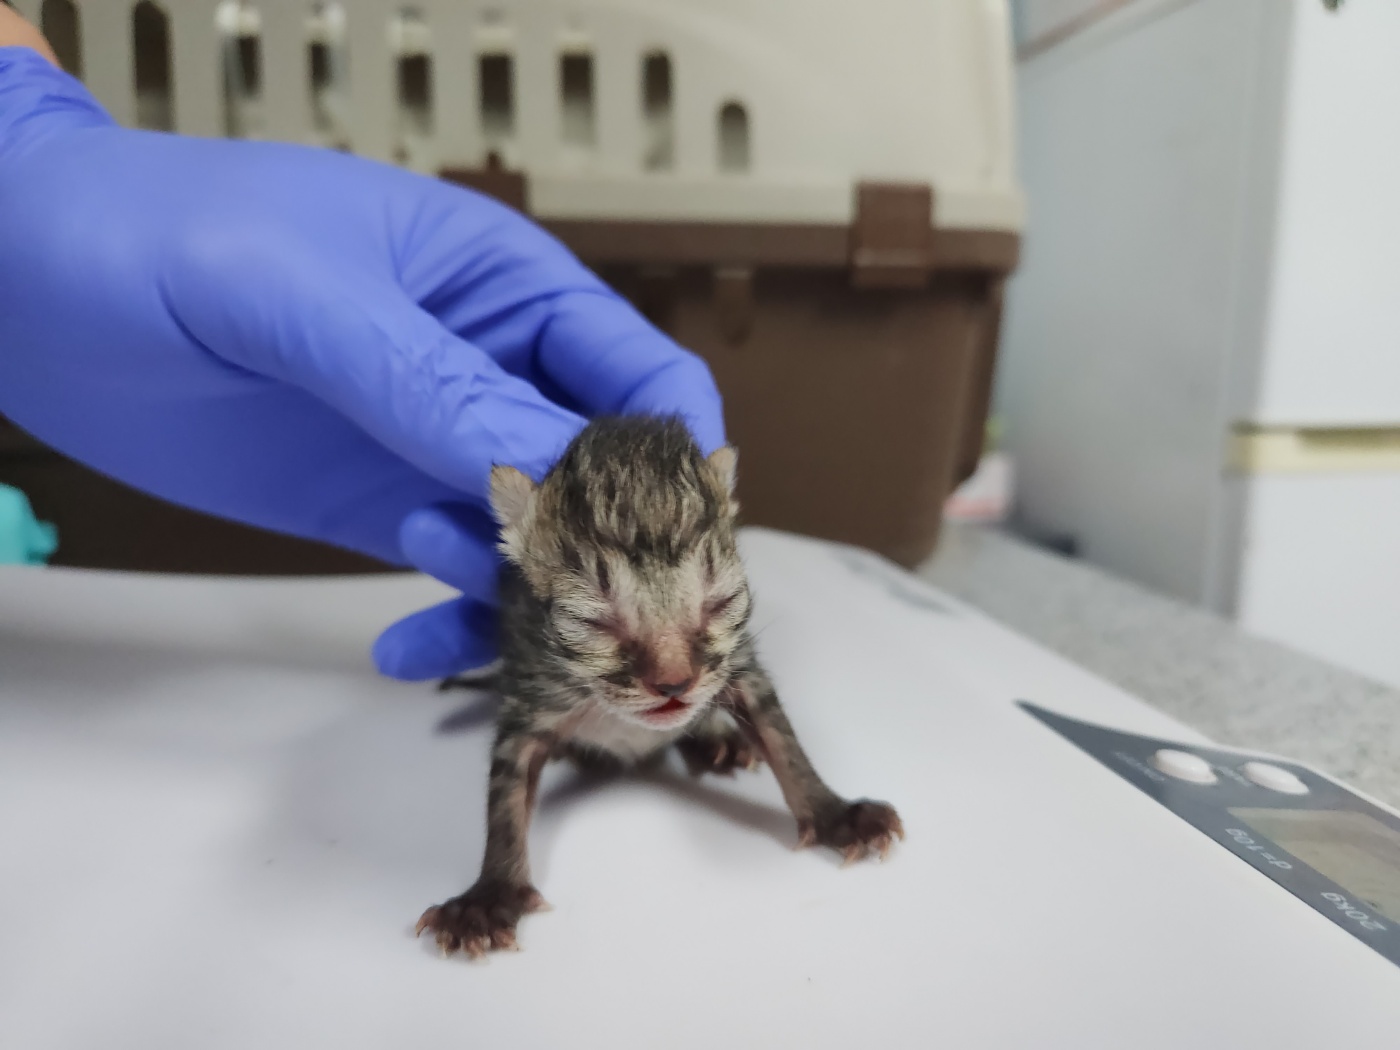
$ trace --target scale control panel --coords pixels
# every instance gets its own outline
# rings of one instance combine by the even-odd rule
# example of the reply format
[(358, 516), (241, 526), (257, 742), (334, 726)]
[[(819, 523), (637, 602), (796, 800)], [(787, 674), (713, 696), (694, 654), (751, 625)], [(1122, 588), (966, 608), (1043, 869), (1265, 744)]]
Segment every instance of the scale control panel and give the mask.
[(1019, 707), (1391, 961), (1400, 966), (1400, 817), (1302, 766), (1278, 760), (1135, 735), (1071, 719), (1022, 700)]

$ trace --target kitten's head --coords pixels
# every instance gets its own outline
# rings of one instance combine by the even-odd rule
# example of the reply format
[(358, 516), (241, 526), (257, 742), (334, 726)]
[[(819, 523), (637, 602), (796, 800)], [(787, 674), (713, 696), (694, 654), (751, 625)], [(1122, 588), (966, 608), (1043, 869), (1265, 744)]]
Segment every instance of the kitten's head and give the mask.
[(675, 728), (694, 719), (726, 684), (746, 630), (750, 607), (747, 583), (735, 544), (734, 452), (725, 447), (705, 459), (684, 424), (676, 420), (632, 417), (594, 421), (579, 435), (539, 486), (514, 468), (498, 466), (492, 471), (492, 507), (502, 529), (502, 553), (522, 572), (532, 592), (548, 609), (554, 643), (567, 668), (624, 718), (659, 729)]

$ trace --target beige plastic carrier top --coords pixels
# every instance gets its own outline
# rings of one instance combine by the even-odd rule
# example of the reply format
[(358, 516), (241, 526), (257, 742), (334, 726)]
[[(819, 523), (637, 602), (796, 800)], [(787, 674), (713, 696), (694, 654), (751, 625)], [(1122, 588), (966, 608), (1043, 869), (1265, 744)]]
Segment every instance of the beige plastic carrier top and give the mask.
[(17, 0), (18, 10), (41, 23), (66, 60), (121, 122), (202, 135), (230, 135), (329, 144), (427, 171), (478, 166), (494, 151), (507, 167), (529, 172), (532, 212), (544, 218), (848, 223), (852, 217), (852, 185), (859, 180), (930, 183), (935, 189), (938, 227), (1015, 231), (1023, 210), (1013, 171), (1010, 37), (1005, 0), (576, 0), (419, 0), (409, 5), (368, 0), (316, 3), (293, 0)]

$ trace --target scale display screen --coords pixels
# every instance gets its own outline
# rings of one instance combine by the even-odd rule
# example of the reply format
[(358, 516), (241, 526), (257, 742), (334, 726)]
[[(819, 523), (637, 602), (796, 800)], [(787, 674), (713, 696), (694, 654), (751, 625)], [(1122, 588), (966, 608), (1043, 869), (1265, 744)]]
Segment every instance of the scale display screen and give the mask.
[(1400, 923), (1400, 833), (1368, 815), (1354, 811), (1256, 808), (1230, 808), (1230, 814), (1249, 825), (1252, 829), (1395, 922)]

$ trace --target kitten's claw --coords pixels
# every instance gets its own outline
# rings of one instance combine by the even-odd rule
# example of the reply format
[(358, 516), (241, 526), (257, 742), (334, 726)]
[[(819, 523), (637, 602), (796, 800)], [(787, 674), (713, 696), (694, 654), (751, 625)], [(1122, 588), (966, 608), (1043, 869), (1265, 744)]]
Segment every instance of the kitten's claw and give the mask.
[(676, 745), (692, 777), (708, 773), (730, 776), (737, 770), (753, 771), (760, 763), (760, 756), (751, 743), (734, 727), (723, 732), (703, 731), (680, 739)]
[(460, 896), (425, 911), (415, 927), (416, 935), (432, 929), (438, 947), (445, 957), (460, 949), (471, 959), (480, 959), (493, 950), (520, 950), (515, 927), (524, 914), (548, 909), (548, 905), (533, 886), (510, 883), (479, 883)]
[(486, 936), (478, 936), (462, 941), (462, 948), (470, 959), (479, 959), (484, 957), (492, 944)]
[(800, 850), (806, 849), (816, 844), (817, 839), (815, 825), (810, 821), (800, 821), (798, 828), (799, 833), (795, 849)]
[(841, 853), (843, 867), (874, 854), (882, 860), (886, 858), (896, 838), (904, 839), (904, 828), (898, 814), (886, 803), (866, 800), (850, 803), (842, 802), (799, 824), (799, 849), (819, 842)]

